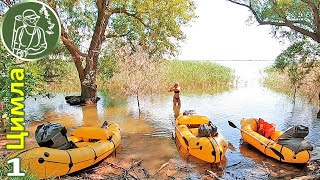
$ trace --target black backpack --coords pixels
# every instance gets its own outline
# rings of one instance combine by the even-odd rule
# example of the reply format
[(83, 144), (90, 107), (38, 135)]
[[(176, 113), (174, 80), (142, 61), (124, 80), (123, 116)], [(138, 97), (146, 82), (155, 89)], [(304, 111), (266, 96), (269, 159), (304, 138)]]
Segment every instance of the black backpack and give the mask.
[(58, 123), (52, 123), (48, 122), (50, 123), (39, 125), (37, 128), (35, 132), (35, 138), (37, 142), (40, 147), (47, 147), (57, 149), (62, 149), (64, 150), (76, 147), (73, 142), (69, 142), (66, 135), (67, 131), (65, 127)]

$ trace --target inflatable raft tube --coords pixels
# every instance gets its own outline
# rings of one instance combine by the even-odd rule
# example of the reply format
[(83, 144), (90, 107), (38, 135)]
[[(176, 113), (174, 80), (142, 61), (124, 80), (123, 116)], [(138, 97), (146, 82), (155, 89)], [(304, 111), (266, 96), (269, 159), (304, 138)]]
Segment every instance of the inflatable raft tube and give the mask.
[(217, 163), (224, 159), (228, 147), (228, 143), (219, 131), (217, 136), (211, 137), (198, 137), (198, 129), (201, 124), (208, 124), (209, 120), (206, 116), (194, 115), (187, 116), (181, 115), (177, 117), (175, 124), (175, 129), (176, 139), (181, 146), (179, 149), (182, 148), (188, 152), (191, 155), (197, 158), (210, 163)]
[(118, 124), (113, 123), (109, 124), (107, 129), (102, 128), (88, 127), (81, 127), (75, 130), (68, 138), (71, 142), (72, 140), (78, 148), (63, 150), (49, 148), (43, 147), (35, 147), (21, 151), (17, 152), (10, 156), (10, 159), (16, 157), (21, 158), (21, 162), (22, 168), (29, 171), (37, 177), (41, 179), (51, 178), (68, 174), (78, 171), (93, 165), (101, 161), (113, 152), (114, 152), (121, 141), (120, 129)]
[[(253, 146), (266, 155), (280, 161), (280, 162), (293, 163), (301, 164), (306, 163), (311, 159), (311, 155), (310, 151), (306, 150), (301, 151), (297, 153), (296, 153), (292, 150), (280, 144), (276, 143), (276, 141), (283, 133), (283, 132), (276, 129), (274, 133), (271, 135), (271, 139), (266, 138), (263, 136), (257, 133), (257, 129), (258, 119), (253, 118), (249, 118), (245, 119), (245, 118), (241, 120), (241, 128), (244, 132), (245, 131), (251, 135), (250, 137), (248, 134), (241, 132), (241, 135), (244, 141), (248, 143)], [(282, 159), (271, 150), (264, 145), (261, 143), (263, 143), (273, 148), (279, 152), (283, 155), (284, 159)], [(251, 136), (252, 136), (256, 138), (257, 139), (252, 138)]]

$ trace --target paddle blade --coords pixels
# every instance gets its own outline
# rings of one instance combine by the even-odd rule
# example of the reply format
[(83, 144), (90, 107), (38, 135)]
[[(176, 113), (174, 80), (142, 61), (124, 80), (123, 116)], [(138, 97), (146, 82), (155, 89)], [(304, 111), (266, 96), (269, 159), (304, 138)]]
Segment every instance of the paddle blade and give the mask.
[(237, 128), (237, 127), (233, 122), (229, 121), (228, 122), (229, 126), (234, 127), (232, 128)]
[(271, 147), (269, 147), (276, 155), (280, 157), (280, 159), (285, 160), (284, 156), (278, 151), (275, 149)]

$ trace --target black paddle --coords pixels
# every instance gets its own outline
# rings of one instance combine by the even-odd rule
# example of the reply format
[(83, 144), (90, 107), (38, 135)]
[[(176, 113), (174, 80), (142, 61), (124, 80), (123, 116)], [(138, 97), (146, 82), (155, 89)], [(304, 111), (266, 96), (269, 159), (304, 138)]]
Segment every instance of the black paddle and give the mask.
[(262, 142), (258, 139), (245, 131), (237, 127), (233, 122), (229, 121), (228, 122), (228, 123), (231, 127), (239, 129), (240, 131), (245, 133), (251, 137), (258, 141), (263, 145), (272, 150), (276, 155), (280, 157), (280, 159), (284, 159), (283, 160), (285, 159), (283, 155), (278, 151), (272, 147), (271, 147), (266, 144)]
[(102, 128), (106, 128), (108, 124), (107, 120), (106, 122), (105, 120), (101, 127)]

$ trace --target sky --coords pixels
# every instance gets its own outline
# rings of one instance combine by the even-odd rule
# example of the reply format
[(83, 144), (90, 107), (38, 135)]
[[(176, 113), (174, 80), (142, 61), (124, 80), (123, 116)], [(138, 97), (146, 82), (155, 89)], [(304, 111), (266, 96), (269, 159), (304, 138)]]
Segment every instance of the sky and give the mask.
[(196, 13), (198, 17), (191, 23), (191, 27), (184, 27), (183, 30), (187, 37), (187, 40), (181, 44), (181, 52), (177, 59), (190, 60), (274, 60), (278, 54), (280, 54), (282, 50), (286, 49), (287, 45), (279, 42), (279, 40), (273, 38), (271, 34), (270, 26), (260, 26), (256, 23), (251, 25), (247, 25), (246, 21), (250, 15), (250, 12), (244, 7), (239, 6), (226, 1), (227, 0), (196, 0), (197, 4), (197, 8)]

